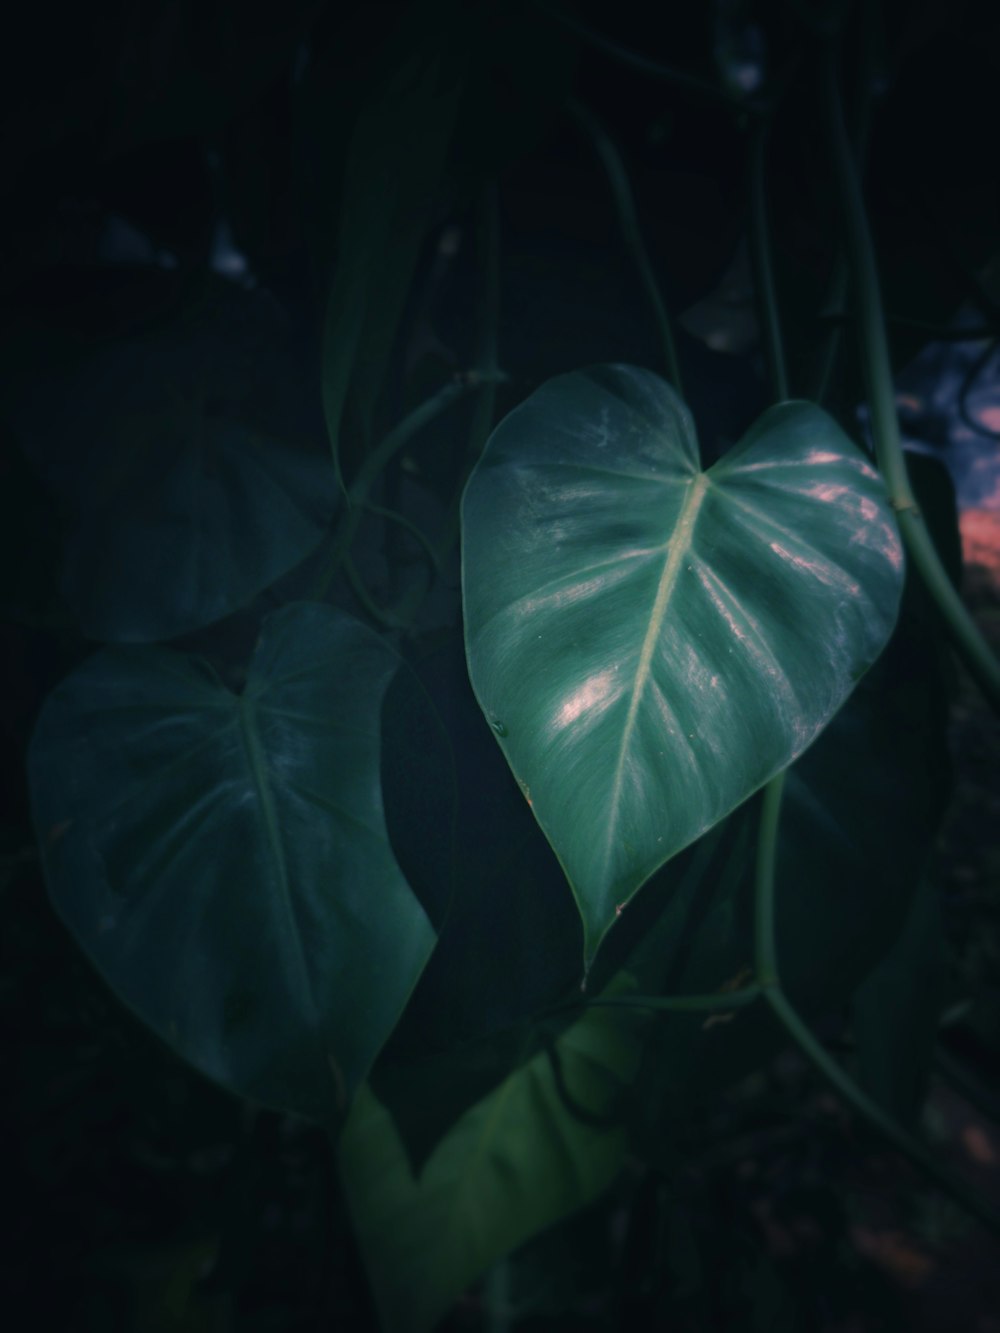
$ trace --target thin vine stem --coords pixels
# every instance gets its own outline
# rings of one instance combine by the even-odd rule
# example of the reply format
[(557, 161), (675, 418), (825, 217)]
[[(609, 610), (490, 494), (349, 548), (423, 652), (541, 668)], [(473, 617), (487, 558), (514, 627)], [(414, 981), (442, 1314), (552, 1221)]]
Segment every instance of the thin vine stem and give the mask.
[(758, 301), (761, 312), (765, 356), (774, 397), (779, 402), (789, 398), (788, 377), (774, 276), (767, 208), (765, 179), (766, 151), (769, 122), (761, 119), (752, 126), (750, 136), (750, 215), (751, 249)]
[(862, 1118), (966, 1210), (991, 1230), (1000, 1232), (1000, 1213), (997, 1209), (871, 1099), (824, 1048), (801, 1018), (778, 986), (764, 990), (765, 999), (784, 1028), (794, 1040), (799, 1049), (835, 1090)]
[(833, 382), (843, 342), (844, 330), (850, 319), (845, 309), (848, 273), (846, 259), (843, 254), (838, 254), (829, 280), (825, 305), (831, 314), (818, 316), (820, 320), (829, 324), (821, 354), (814, 395), (814, 399), (821, 407), (825, 402)]
[(398, 511), (368, 501), (363, 505), (366, 512), (394, 524), (409, 533), (419, 547), (433, 575), (440, 573), (440, 567), (437, 555), (429, 539), (418, 526)]
[(963, 1063), (942, 1047), (939, 1043), (935, 1049), (933, 1057), (933, 1065), (936, 1073), (953, 1087), (959, 1094), (982, 1114), (994, 1122), (1000, 1124), (1000, 1096), (995, 1092), (987, 1088)]
[(538, 8), (592, 46), (618, 62), (670, 85), (697, 100), (743, 113), (756, 114), (760, 111), (757, 105), (737, 93), (645, 55), (614, 40), (556, 4), (538, 1)]
[(661, 343), (664, 362), (669, 379), (679, 395), (683, 397), (683, 387), (672, 327), (640, 229), (632, 192), (623, 162), (616, 146), (597, 117), (581, 103), (571, 97), (567, 108), (590, 138), (608, 177), (624, 241), (638, 272), (641, 283), (653, 312)]
[[(754, 987), (807, 1058), (859, 1114), (973, 1215), (993, 1229), (1000, 1230), (1000, 1213), (877, 1105), (823, 1048), (787, 998), (781, 986), (776, 926), (776, 882), (778, 839), (786, 773), (782, 771), (765, 786), (760, 816), (755, 869), (754, 927)], [(861, 312), (868, 335), (867, 346), (875, 371), (869, 381), (883, 415), (881, 458), (892, 465), (890, 493), (912, 500), (902, 456), (874, 263), (852, 155), (838, 102), (838, 164), (841, 186), (846, 189), (848, 174), (853, 185), (851, 224), (855, 234), (848, 238), (848, 256), (857, 264), (858, 250), (871, 272), (863, 272), (858, 285), (864, 289)], [(788, 396), (783, 351), (771, 266), (763, 182), (764, 128), (755, 127), (751, 150), (751, 228), (768, 363), (776, 397)], [(890, 433), (888, 452), (885, 447), (885, 400), (888, 396), (895, 451)], [(868, 245), (859, 245), (858, 230)]]
[(483, 375), (473, 372), (450, 382), (412, 411), (387, 434), (365, 459), (347, 490), (331, 550), (314, 592), (316, 600), (324, 599), (332, 581), (348, 556), (367, 506), (372, 489), (385, 467), (412, 439), (416, 434), (466, 394), (481, 387)]
[(785, 771), (772, 778), (765, 788), (759, 823), (755, 873), (754, 949), (754, 975), (758, 987), (765, 989), (779, 985), (775, 906), (778, 835), (785, 782)]
[(846, 247), (853, 279), (855, 307), (867, 389), (871, 426), (876, 455), (909, 554), (942, 617), (955, 646), (970, 673), (995, 712), (1000, 713), (1000, 666), (945, 571), (920, 512), (909, 483), (896, 413), (894, 388), (872, 239), (853, 156), (847, 136), (835, 66), (835, 46), (827, 44), (822, 64), (823, 110), (827, 138), (843, 213)]
[(770, 782), (765, 789), (758, 842), (755, 888), (755, 993), (762, 995), (781, 1025), (801, 1051), (852, 1108), (946, 1192), (989, 1228), (1000, 1231), (1000, 1212), (903, 1128), (868, 1096), (818, 1041), (787, 998), (780, 984), (775, 925), (776, 855), (784, 773)]
[[(867, 157), (871, 116), (872, 92), (876, 68), (876, 49), (877, 3), (864, 6), (861, 15), (861, 40), (860, 57), (854, 78), (853, 123), (849, 131), (856, 171), (863, 172)], [(825, 402), (833, 381), (844, 342), (844, 328), (847, 321), (846, 302), (849, 273), (847, 256), (842, 247), (836, 252), (823, 308), (840, 317), (830, 324), (820, 360), (815, 399), (821, 406)], [(832, 38), (837, 30), (836, 25), (827, 36)]]
[(483, 188), (479, 207), (483, 272), (483, 286), (480, 299), (480, 314), (478, 322), (478, 342), (475, 366), (482, 379), (482, 389), (477, 399), (471, 433), (468, 465), (470, 469), (478, 460), (492, 429), (495, 414), (497, 386), (499, 381), (498, 338), (500, 302), (500, 231), (498, 186), (495, 180), (489, 180)]
[(345, 559), (343, 566), (351, 588), (369, 618), (386, 630), (393, 631), (404, 629), (408, 627), (404, 618), (398, 616), (393, 609), (380, 606), (368, 589), (352, 557), (348, 555)]
[(485, 1275), (483, 1286), (483, 1298), (486, 1315), (486, 1333), (511, 1333), (514, 1327), (511, 1286), (510, 1261), (508, 1256), (504, 1255), (492, 1265)]
[(570, 1013), (577, 1013), (594, 1008), (613, 1008), (636, 1009), (650, 1012), (695, 1013), (715, 1014), (738, 1010), (752, 1003), (760, 996), (762, 988), (758, 985), (752, 985), (727, 992), (723, 991), (705, 994), (665, 996), (645, 995), (611, 995), (571, 1001), (545, 1010), (540, 1018), (551, 1018)]
[(438, 565), (443, 564), (459, 537), (461, 502), (466, 483), (485, 446), (493, 426), (496, 409), (497, 386), (506, 378), (499, 369), (500, 260), (500, 228), (499, 193), (496, 181), (490, 180), (484, 186), (480, 195), (477, 221), (479, 260), (483, 278), (478, 304), (475, 368), (483, 381), (470, 430), (464, 465), (441, 528), (437, 552)]

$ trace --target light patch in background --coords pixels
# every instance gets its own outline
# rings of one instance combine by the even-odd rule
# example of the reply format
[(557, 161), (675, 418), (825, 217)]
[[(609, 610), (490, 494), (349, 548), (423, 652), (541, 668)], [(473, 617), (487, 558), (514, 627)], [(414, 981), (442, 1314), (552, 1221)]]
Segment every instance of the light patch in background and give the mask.
[[(963, 559), (967, 567), (975, 566), (980, 580), (986, 580), (1000, 597), (1000, 502), (995, 507), (967, 509), (960, 514), (960, 525)], [(998, 481), (996, 498), (1000, 501), (1000, 481)]]
[[(897, 377), (897, 401), (906, 448), (934, 456), (947, 467), (954, 481), (959, 509), (963, 557), (972, 583), (985, 584), (1000, 597), (1000, 440), (994, 437), (1000, 430), (1000, 343), (976, 340), (931, 342)], [(953, 322), (956, 328), (978, 326), (982, 320), (972, 307), (963, 309)]]

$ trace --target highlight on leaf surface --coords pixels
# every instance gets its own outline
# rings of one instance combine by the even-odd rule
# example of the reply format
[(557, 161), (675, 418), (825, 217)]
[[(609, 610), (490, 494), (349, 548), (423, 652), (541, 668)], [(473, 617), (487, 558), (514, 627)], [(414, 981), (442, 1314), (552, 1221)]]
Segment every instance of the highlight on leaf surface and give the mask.
[(563, 865), (582, 915), (588, 964), (617, 914), (650, 874), (800, 755), (837, 711), (884, 646), (895, 623), (903, 582), (903, 554), (896, 523), (877, 472), (829, 415), (807, 402), (787, 402), (766, 412), (738, 445), (707, 471), (700, 470), (695, 428), (685, 404), (659, 377), (644, 369), (614, 364), (559, 376), (542, 386), (496, 428), (463, 496), (463, 596), (468, 667), (477, 698), (517, 779), (531, 790), (532, 809)]

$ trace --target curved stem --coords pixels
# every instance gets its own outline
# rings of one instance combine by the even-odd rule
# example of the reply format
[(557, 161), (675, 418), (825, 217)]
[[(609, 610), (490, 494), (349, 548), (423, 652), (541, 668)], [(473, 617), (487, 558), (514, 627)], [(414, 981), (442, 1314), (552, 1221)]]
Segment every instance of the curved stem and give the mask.
[(479, 298), (475, 367), (483, 382), (470, 431), (465, 460), (446, 515), (441, 526), (441, 535), (437, 548), (437, 561), (442, 566), (459, 536), (461, 505), (466, 483), (489, 438), (496, 410), (496, 386), (505, 378), (498, 368), (498, 339), (500, 300), (500, 226), (498, 189), (495, 181), (491, 180), (484, 185), (478, 208), (478, 257), (483, 273), (483, 285)]
[(832, 313), (819, 318), (829, 320), (829, 326), (821, 354), (814, 399), (821, 406), (825, 403), (833, 380), (843, 342), (844, 327), (849, 317), (844, 313), (848, 273), (845, 256), (838, 254), (829, 280), (824, 307)]
[(348, 555), (367, 505), (370, 492), (385, 466), (421, 430), (466, 393), (481, 387), (485, 378), (475, 372), (449, 383), (413, 410), (386, 435), (375, 449), (368, 455), (348, 489), (330, 554), (314, 589), (314, 597), (319, 601), (325, 596), (333, 579)]
[(787, 370), (780, 324), (779, 310), (774, 280), (765, 188), (765, 168), (768, 122), (760, 119), (751, 129), (750, 152), (750, 216), (751, 248), (762, 326), (766, 360), (774, 398), (779, 402), (789, 398)]
[(717, 1014), (741, 1009), (756, 1000), (761, 993), (760, 985), (752, 985), (728, 992), (723, 991), (705, 994), (671, 996), (621, 995), (598, 996), (590, 999), (576, 1000), (545, 1010), (539, 1017), (544, 1018), (556, 1017), (565, 1013), (576, 1013), (596, 1007), (609, 1008), (639, 1009), (650, 1012), (691, 1013)]
[(757, 984), (763, 989), (779, 986), (779, 980), (775, 919), (776, 869), (779, 823), (785, 780), (785, 772), (781, 772), (765, 786), (759, 825), (755, 872), (754, 973)]
[(499, 381), (498, 340), (500, 304), (500, 226), (498, 186), (495, 180), (489, 180), (483, 188), (480, 203), (481, 246), (484, 278), (479, 317), (478, 345), (475, 366), (483, 380), (483, 387), (477, 402), (470, 443), (471, 465), (477, 461), (492, 428), (496, 402), (496, 389)]
[(669, 318), (641, 233), (628, 177), (618, 150), (598, 119), (590, 110), (574, 99), (570, 99), (568, 105), (570, 111), (591, 139), (608, 177), (625, 243), (638, 271), (642, 285), (652, 309), (660, 337), (668, 377), (679, 395), (684, 396), (675, 343)]
[(932, 1153), (915, 1137), (899, 1126), (894, 1119), (873, 1102), (823, 1047), (789, 1002), (779, 987), (765, 989), (765, 999), (778, 1019), (802, 1052), (842, 1098), (869, 1124), (971, 1214), (991, 1230), (1000, 1232), (1000, 1212)]
[[(876, 68), (876, 44), (875, 31), (878, 21), (875, 4), (865, 6), (861, 14), (861, 46), (858, 66), (851, 80), (853, 90), (852, 122), (848, 135), (853, 153), (856, 172), (863, 172), (867, 156), (871, 115), (872, 93)], [(849, 277), (847, 257), (842, 248), (836, 253), (823, 308), (841, 317), (830, 325), (820, 361), (815, 400), (822, 406), (830, 389), (844, 343), (844, 325), (846, 321), (846, 297)], [(835, 36), (836, 26), (829, 36)]]
[(420, 548), (427, 561), (433, 577), (441, 571), (437, 555), (430, 541), (418, 526), (398, 511), (367, 501), (363, 506), (365, 511), (399, 527), (408, 532)]
[(514, 1325), (512, 1314), (510, 1259), (505, 1255), (495, 1262), (484, 1277), (483, 1292), (487, 1333), (512, 1333)]
[(620, 44), (557, 5), (549, 3), (538, 3), (538, 8), (573, 32), (579, 37), (608, 56), (638, 71), (667, 83), (698, 100), (752, 115), (758, 112), (756, 104), (733, 92)]
[(910, 556), (944, 620), (955, 647), (992, 708), (1000, 714), (1000, 666), (945, 571), (916, 504), (909, 482), (897, 421), (894, 388), (872, 240), (853, 157), (846, 132), (831, 43), (825, 50), (823, 65), (823, 108), (828, 141), (844, 216), (845, 238), (855, 291), (855, 302), (876, 456)]

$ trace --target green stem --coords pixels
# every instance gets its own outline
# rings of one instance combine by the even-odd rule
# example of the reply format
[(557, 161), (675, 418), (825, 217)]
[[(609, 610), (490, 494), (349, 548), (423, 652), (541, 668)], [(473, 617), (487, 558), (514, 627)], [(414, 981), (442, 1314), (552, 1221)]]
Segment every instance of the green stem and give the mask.
[(642, 236), (626, 171), (618, 150), (600, 122), (588, 109), (574, 99), (569, 99), (569, 110), (591, 139), (607, 175), (626, 246), (638, 271), (641, 282), (652, 310), (659, 334), (668, 377), (679, 395), (683, 397), (683, 388), (672, 328)]
[(509, 1259), (505, 1255), (493, 1265), (486, 1274), (483, 1293), (485, 1308), (487, 1333), (511, 1333), (513, 1322), (511, 1315), (511, 1292)]
[(499, 381), (498, 336), (500, 297), (500, 273), (499, 269), (500, 237), (498, 187), (492, 179), (484, 186), (480, 201), (480, 225), (484, 280), (478, 324), (478, 344), (475, 366), (483, 381), (482, 390), (477, 400), (470, 442), (470, 467), (476, 463), (491, 431), (495, 412), (497, 385)]
[(386, 630), (398, 630), (407, 628), (406, 622), (391, 609), (381, 607), (370, 593), (349, 553), (345, 558), (343, 567), (352, 590), (365, 611), (372, 620)]
[[(334, 290), (329, 294), (322, 340), (322, 379), (321, 388), (322, 404), (337, 484), (344, 497), (348, 493), (342, 470), (340, 451), (340, 434), (348, 383), (364, 320), (364, 275), (360, 267), (344, 281), (344, 290)], [(343, 317), (342, 310), (350, 311), (351, 317), (347, 322)]]
[(800, 1017), (779, 987), (765, 989), (765, 999), (780, 1022), (806, 1057), (844, 1100), (871, 1126), (971, 1214), (991, 1230), (1000, 1232), (1000, 1212), (926, 1148), (918, 1139), (899, 1126), (894, 1119), (873, 1102), (823, 1047)]
[(441, 536), (437, 550), (439, 566), (443, 564), (460, 535), (461, 501), (469, 475), (481, 455), (492, 429), (496, 408), (496, 387), (504, 378), (498, 363), (498, 337), (500, 298), (500, 232), (498, 191), (496, 181), (486, 182), (480, 198), (478, 226), (480, 259), (484, 278), (477, 321), (478, 333), (475, 365), (482, 382), (470, 432), (465, 461), (447, 513), (441, 525)]
[(758, 833), (755, 876), (754, 972), (757, 984), (763, 989), (780, 985), (779, 979), (775, 916), (776, 870), (779, 825), (785, 779), (785, 772), (781, 772), (765, 786)]
[(1000, 667), (944, 569), (913, 496), (903, 454), (896, 413), (894, 389), (873, 245), (859, 181), (845, 126), (834, 61), (833, 44), (826, 47), (823, 65), (823, 108), (828, 140), (844, 217), (846, 247), (853, 278), (856, 309), (876, 456), (909, 554), (938, 609), (959, 654), (994, 711), (1000, 714)]
[(768, 122), (760, 119), (751, 129), (750, 150), (750, 222), (752, 258), (761, 317), (766, 360), (774, 398), (779, 402), (789, 399), (788, 380), (773, 271), (765, 187), (765, 165)]
[(973, 1215), (990, 1228), (1000, 1231), (1000, 1215), (994, 1207), (940, 1161), (866, 1095), (816, 1039), (786, 997), (780, 985), (775, 926), (775, 881), (777, 838), (785, 774), (780, 774), (765, 787), (758, 840), (755, 888), (755, 961), (756, 987), (749, 988), (762, 995), (782, 1025), (803, 1053), (857, 1112)]
[[(876, 52), (877, 4), (865, 5), (861, 16), (861, 39), (858, 66), (851, 79), (854, 90), (852, 124), (850, 137), (856, 172), (863, 172), (867, 156), (871, 114), (872, 91), (876, 70)], [(830, 326), (821, 356), (815, 400), (822, 406), (832, 384), (844, 341), (844, 323), (846, 319), (846, 299), (849, 277), (847, 257), (842, 248), (836, 255), (823, 308), (842, 318)]]
[(761, 986), (752, 985), (737, 990), (696, 995), (662, 996), (627, 995), (600, 996), (589, 999), (569, 1002), (544, 1011), (540, 1018), (549, 1018), (593, 1008), (613, 1008), (636, 1009), (653, 1012), (690, 1013), (723, 1013), (740, 1009), (755, 1001), (761, 993)]
[(614, 41), (574, 15), (551, 3), (539, 3), (538, 7), (545, 13), (562, 24), (586, 42), (619, 62), (670, 85), (698, 100), (753, 115), (758, 111), (756, 105), (737, 93), (654, 59)]
[(468, 392), (481, 387), (483, 376), (473, 373), (446, 385), (412, 411), (390, 431), (367, 457), (348, 488), (331, 551), (313, 594), (318, 601), (325, 597), (333, 579), (348, 555), (367, 505), (372, 488), (388, 462), (411, 441), (416, 434)]
[(437, 554), (430, 541), (418, 526), (398, 511), (375, 504), (369, 501), (362, 506), (367, 512), (399, 527), (408, 532), (420, 548), (427, 561), (433, 575), (439, 574), (440, 570)]
[(824, 307), (832, 313), (819, 317), (830, 324), (820, 357), (820, 364), (814, 398), (821, 407), (826, 401), (835, 373), (843, 342), (844, 327), (849, 318), (845, 311), (848, 271), (845, 257), (841, 254), (835, 259)]

